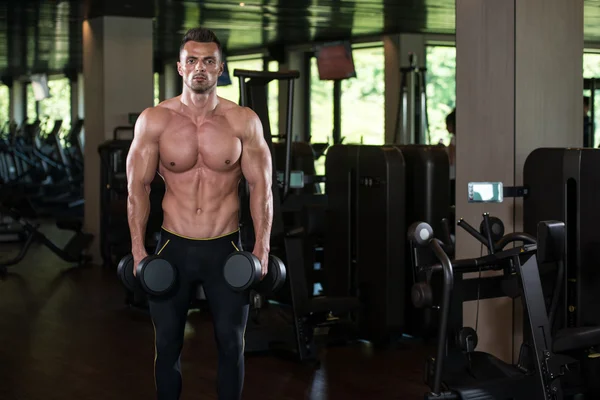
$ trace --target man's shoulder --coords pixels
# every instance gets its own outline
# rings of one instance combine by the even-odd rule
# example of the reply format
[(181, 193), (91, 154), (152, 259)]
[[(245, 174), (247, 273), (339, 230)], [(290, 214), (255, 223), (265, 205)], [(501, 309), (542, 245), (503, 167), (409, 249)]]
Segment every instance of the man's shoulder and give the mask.
[(181, 103), (179, 97), (179, 96), (173, 98), (167, 99), (161, 102), (155, 106), (147, 109), (151, 110), (155, 114), (160, 114), (164, 115), (169, 114), (173, 111), (177, 111), (181, 107)]
[(250, 108), (245, 106), (241, 106), (231, 101), (223, 99), (220, 99), (221, 112), (224, 116), (230, 120), (233, 120), (237, 123), (247, 124), (259, 120), (258, 116), (255, 111)]
[(136, 125), (136, 133), (144, 134), (154, 136), (160, 135), (171, 120), (172, 112), (169, 107), (165, 106), (164, 102), (158, 105), (144, 109), (138, 118)]

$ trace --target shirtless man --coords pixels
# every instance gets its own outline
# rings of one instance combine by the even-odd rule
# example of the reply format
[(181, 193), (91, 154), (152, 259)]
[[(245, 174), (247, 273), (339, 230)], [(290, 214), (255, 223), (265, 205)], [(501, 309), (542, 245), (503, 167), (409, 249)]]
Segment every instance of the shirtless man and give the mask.
[(143, 111), (135, 125), (135, 135), (127, 158), (128, 198), (128, 219), (132, 240), (132, 254), (136, 265), (147, 255), (144, 245), (145, 232), (150, 208), (149, 197), (150, 185), (157, 171), (165, 181), (166, 191), (162, 205), (164, 217), (156, 252), (179, 270), (179, 286), (168, 298), (149, 298), (149, 308), (155, 331), (155, 380), (158, 400), (179, 399), (182, 386), (180, 358), (189, 303), (197, 283), (202, 283), (213, 316), (215, 337), (219, 355), (217, 386), (219, 399), (241, 399), (244, 376), (244, 335), (248, 314), (249, 302), (248, 293), (236, 293), (227, 287), (221, 269), (229, 253), (240, 250), (238, 184), (243, 174), (250, 187), (250, 206), (256, 238), (253, 254), (261, 261), (263, 278), (267, 271), (272, 219), (271, 155), (263, 135), (261, 122), (253, 111), (221, 98), (216, 95), (217, 80), (223, 71), (221, 44), (212, 31), (198, 28), (187, 32), (182, 41), (178, 70), (183, 79), (183, 94)]

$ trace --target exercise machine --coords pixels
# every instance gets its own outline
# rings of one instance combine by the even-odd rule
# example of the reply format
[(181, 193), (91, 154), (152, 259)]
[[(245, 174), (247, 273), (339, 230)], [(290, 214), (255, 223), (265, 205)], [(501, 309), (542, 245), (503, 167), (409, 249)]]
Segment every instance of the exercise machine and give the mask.
[[(287, 282), (274, 298), (266, 299), (261, 309), (253, 311), (246, 330), (246, 353), (252, 353), (278, 349), (291, 350), (296, 359), (305, 362), (318, 362), (315, 331), (320, 328), (329, 329), (345, 320), (340, 317), (359, 309), (359, 300), (354, 297), (311, 296), (306, 282), (306, 272), (312, 268), (310, 262), (314, 251), (310, 238), (324, 228), (322, 220), (318, 222), (316, 216), (327, 207), (327, 196), (301, 190), (307, 185), (318, 183), (323, 178), (292, 171), (292, 152), (293, 146), (292, 129), (294, 81), (300, 76), (297, 71), (278, 72), (236, 70), (232, 74), (240, 79), (240, 105), (249, 107), (255, 111), (262, 123), (265, 140), (272, 154), (273, 170), (272, 186), (273, 200), (273, 220), (271, 236), (271, 253), (281, 258), (287, 267)], [(280, 137), (285, 143), (285, 169), (278, 172), (270, 127), (267, 103), (267, 84), (274, 80), (287, 82), (287, 105), (285, 138)], [(254, 235), (249, 207), (249, 194), (246, 183), (242, 181), (239, 189), (241, 202), (240, 220), (243, 249), (251, 252), (254, 242)], [(284, 315), (282, 324), (266, 321), (263, 315), (276, 310)], [(304, 222), (297, 226), (286, 226), (285, 221), (290, 220), (289, 215), (293, 221)], [(311, 224), (306, 221), (316, 222)]]
[(25, 242), (21, 248), (17, 256), (11, 259), (0, 261), (0, 273), (5, 276), (8, 267), (14, 266), (21, 262), (34, 242), (40, 243), (47, 247), (56, 255), (64, 261), (77, 264), (77, 266), (82, 266), (91, 261), (91, 256), (86, 252), (93, 240), (93, 235), (82, 231), (82, 227), (80, 222), (76, 220), (66, 220), (57, 222), (57, 228), (62, 229), (76, 231), (64, 248), (60, 248), (45, 235), (35, 226), (22, 217), (16, 210), (6, 208), (0, 204), (0, 212), (11, 217), (15, 222), (21, 224), (26, 234)]
[(595, 107), (596, 90), (600, 89), (599, 80), (596, 76), (591, 78), (584, 78), (583, 83), (583, 89), (590, 92), (589, 99), (590, 104), (589, 107), (590, 111), (589, 120), (589, 124), (586, 125), (584, 121), (584, 128), (588, 131), (584, 133), (584, 137), (588, 141), (584, 143), (584, 147), (593, 148), (597, 147), (595, 141), (596, 124), (595, 123), (596, 112)]
[(425, 144), (429, 143), (428, 130), (427, 105), (426, 88), (426, 68), (417, 66), (417, 56), (413, 53), (409, 53), (409, 66), (401, 68), (401, 87), (398, 111), (394, 132), (394, 144)]
[[(538, 224), (537, 243), (530, 243), (504, 250), (507, 244), (516, 241), (530, 242), (529, 235), (512, 234), (494, 245), (490, 232), (489, 215), (485, 214), (486, 238), (463, 223), (469, 233), (488, 247), (490, 254), (478, 258), (458, 260), (451, 260), (444, 250), (443, 242), (435, 238), (431, 227), (424, 223), (414, 223), (409, 229), (408, 235), (415, 249), (428, 249), (428, 253), (415, 251), (415, 275), (430, 277), (433, 273), (441, 272), (443, 276), (441, 295), (439, 302), (439, 325), (436, 356), (428, 359), (426, 365), (426, 382), (432, 390), (425, 395), (425, 399), (551, 399), (556, 400), (564, 398), (564, 386), (561, 380), (569, 366), (578, 362), (571, 355), (575, 352), (600, 344), (600, 328), (565, 329), (553, 336), (542, 289), (538, 264), (561, 261), (564, 256), (563, 240), (565, 231), (564, 223), (556, 221), (543, 221)], [(477, 340), (476, 332), (470, 328), (463, 328), (454, 333), (450, 327), (453, 299), (462, 293), (454, 286), (454, 275), (482, 271), (502, 271), (518, 279), (518, 295), (521, 299), (525, 315), (525, 333), (519, 361), (516, 365), (509, 364), (487, 353), (475, 351)], [(435, 301), (431, 287), (426, 280), (416, 283), (412, 295), (416, 307), (431, 307)]]
[(531, 152), (526, 159), (523, 170), (523, 188), (526, 192), (523, 199), (523, 227), (525, 232), (531, 233), (535, 232), (537, 221), (551, 219), (564, 221), (567, 228), (565, 236), (565, 260), (564, 265), (566, 277), (562, 291), (560, 312), (558, 314), (555, 329), (570, 327), (600, 326), (600, 315), (597, 310), (600, 305), (599, 279), (597, 273), (599, 256), (597, 243), (600, 242), (600, 232), (596, 218), (590, 217), (597, 214), (598, 199), (600, 195), (600, 170), (596, 167), (600, 162), (600, 149), (556, 148), (540, 148)]

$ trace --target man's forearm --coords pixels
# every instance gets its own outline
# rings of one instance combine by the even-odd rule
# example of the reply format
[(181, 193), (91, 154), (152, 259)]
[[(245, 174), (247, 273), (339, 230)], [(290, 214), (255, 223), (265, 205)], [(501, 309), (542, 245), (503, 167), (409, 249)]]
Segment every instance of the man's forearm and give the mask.
[(149, 190), (143, 184), (130, 189), (128, 197), (128, 219), (132, 243), (132, 252), (134, 256), (145, 253), (145, 238), (147, 223), (149, 216), (150, 209)]
[(265, 183), (253, 185), (250, 186), (250, 208), (255, 234), (255, 249), (260, 248), (268, 252), (270, 249), (270, 241), (273, 213), (273, 204), (271, 187), (265, 181)]

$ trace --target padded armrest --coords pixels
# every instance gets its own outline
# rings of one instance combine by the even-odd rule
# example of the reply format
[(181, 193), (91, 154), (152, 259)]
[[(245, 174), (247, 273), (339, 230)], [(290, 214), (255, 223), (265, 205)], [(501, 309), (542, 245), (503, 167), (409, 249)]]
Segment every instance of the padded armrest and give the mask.
[(587, 348), (600, 345), (600, 327), (580, 327), (576, 328), (568, 328), (558, 331), (553, 339), (553, 351), (556, 353), (563, 353), (571, 351), (586, 349)]

